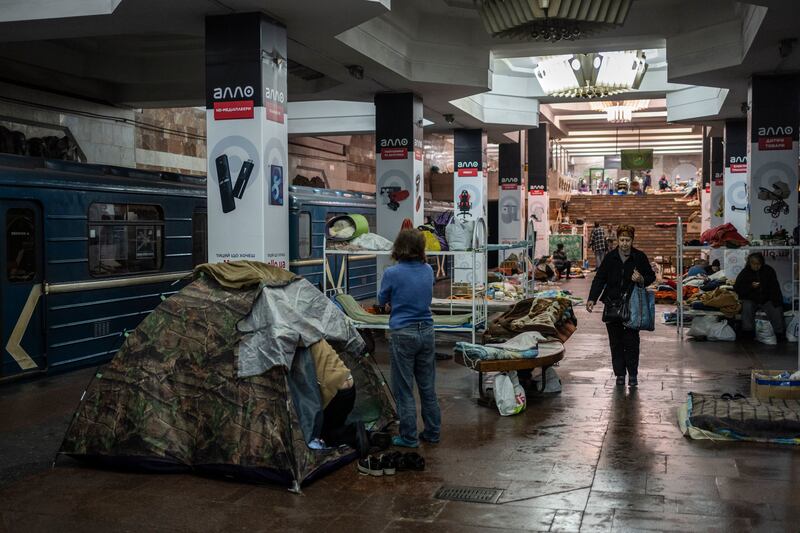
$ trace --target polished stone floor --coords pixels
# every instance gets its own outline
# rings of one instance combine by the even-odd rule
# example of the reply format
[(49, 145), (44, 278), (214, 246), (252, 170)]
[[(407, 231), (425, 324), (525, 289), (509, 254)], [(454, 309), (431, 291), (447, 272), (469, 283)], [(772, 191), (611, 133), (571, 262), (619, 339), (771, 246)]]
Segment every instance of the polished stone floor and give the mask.
[[(419, 449), (428, 462), (426, 471), (379, 478), (359, 476), (352, 464), (304, 488), (299, 496), (277, 487), (248, 485), (184, 475), (148, 475), (96, 470), (65, 461), (51, 470), (51, 460), (91, 370), (0, 387), (0, 532), (59, 531), (223, 531), (408, 532), (549, 531), (800, 531), (800, 451), (789, 447), (684, 440), (676, 426), (676, 409), (690, 391), (748, 393), (750, 368), (796, 368), (796, 345), (743, 347), (732, 343), (677, 343), (673, 327), (659, 325), (654, 333), (643, 333), (639, 391), (633, 392), (614, 387), (605, 330), (598, 311), (591, 316), (580, 308), (578, 331), (567, 344), (567, 356), (558, 369), (564, 392), (548, 397), (530, 397), (526, 413), (503, 419), (494, 410), (476, 405), (476, 375), (450, 361), (439, 362), (438, 388), (443, 414), (443, 443)], [(448, 502), (431, 497), (444, 484), (504, 489), (498, 505)], [(588, 288), (586, 280), (573, 280), (564, 286), (583, 296)], [(441, 338), (439, 351), (450, 350), (447, 339)], [(386, 366), (385, 345), (381, 344), (379, 359)]]

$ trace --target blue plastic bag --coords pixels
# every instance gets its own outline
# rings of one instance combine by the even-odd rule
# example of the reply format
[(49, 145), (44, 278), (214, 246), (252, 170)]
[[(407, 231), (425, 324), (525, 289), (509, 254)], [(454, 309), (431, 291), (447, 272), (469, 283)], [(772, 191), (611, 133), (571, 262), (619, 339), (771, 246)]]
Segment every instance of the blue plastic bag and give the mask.
[(654, 294), (645, 288), (635, 284), (629, 298), (630, 319), (623, 324), (626, 328), (638, 330), (653, 331), (655, 327), (655, 309)]

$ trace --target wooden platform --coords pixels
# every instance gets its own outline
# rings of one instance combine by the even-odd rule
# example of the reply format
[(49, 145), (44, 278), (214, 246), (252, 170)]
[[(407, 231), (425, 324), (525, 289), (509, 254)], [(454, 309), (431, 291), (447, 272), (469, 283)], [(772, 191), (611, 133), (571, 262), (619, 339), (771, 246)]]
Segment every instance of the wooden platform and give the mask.
[(537, 368), (541, 368), (541, 384), (537, 392), (543, 391), (546, 385), (546, 370), (561, 361), (564, 357), (565, 352), (563, 349), (560, 353), (533, 358), (510, 359), (504, 360), (481, 360), (473, 363), (471, 360), (465, 360), (462, 354), (458, 353), (454, 354), (454, 362), (478, 372), (478, 389), (479, 395), (478, 404), (490, 406), (494, 404), (494, 400), (486, 395), (483, 384), (483, 374), (487, 372), (505, 372), (521, 370), (532, 370)]

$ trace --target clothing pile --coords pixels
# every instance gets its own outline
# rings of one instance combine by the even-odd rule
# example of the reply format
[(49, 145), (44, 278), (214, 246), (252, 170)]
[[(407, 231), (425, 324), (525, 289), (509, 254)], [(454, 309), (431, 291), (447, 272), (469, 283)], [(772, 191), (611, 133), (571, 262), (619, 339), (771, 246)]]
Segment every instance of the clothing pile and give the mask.
[(468, 364), (472, 362), (472, 366), (479, 361), (488, 360), (498, 360), (527, 359), (553, 355), (563, 352), (564, 346), (560, 341), (549, 340), (540, 333), (535, 331), (528, 331), (519, 334), (502, 343), (495, 343), (483, 345), (461, 342), (456, 343), (454, 349), (456, 355), (460, 355)]
[(707, 230), (701, 234), (701, 241), (708, 244), (713, 247), (718, 247), (737, 248), (750, 244), (736, 229), (731, 223), (726, 223)]
[(571, 300), (564, 298), (556, 297), (552, 298), (530, 298), (520, 301), (507, 311), (495, 319), (491, 321), (483, 339), (489, 343), (501, 342), (523, 332), (530, 331), (536, 331), (548, 338), (556, 339), (565, 343), (577, 328), (577, 320), (574, 313)]
[(742, 309), (737, 294), (731, 289), (722, 287), (718, 287), (708, 292), (698, 292), (686, 301), (693, 309), (700, 310), (704, 310), (721, 311), (726, 318), (733, 318)]
[(328, 248), (336, 250), (359, 251), (388, 251), (392, 249), (393, 243), (387, 239), (379, 235), (372, 233), (366, 233), (357, 237), (350, 241), (332, 241), (328, 243)]

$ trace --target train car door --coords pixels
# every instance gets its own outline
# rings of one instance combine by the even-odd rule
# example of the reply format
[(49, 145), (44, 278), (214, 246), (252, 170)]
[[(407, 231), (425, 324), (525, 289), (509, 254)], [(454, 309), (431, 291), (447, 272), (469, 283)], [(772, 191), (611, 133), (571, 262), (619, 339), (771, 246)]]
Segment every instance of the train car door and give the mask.
[(43, 275), (42, 217), (41, 208), (34, 202), (2, 200), (0, 204), (0, 220), (2, 220), (3, 236), (0, 242), (0, 296), (2, 303), (0, 314), (0, 332), (2, 340), (2, 365), (0, 369), (0, 378), (44, 368), (46, 363), (43, 319), (44, 315), (42, 297)]

